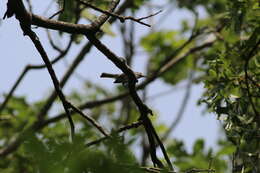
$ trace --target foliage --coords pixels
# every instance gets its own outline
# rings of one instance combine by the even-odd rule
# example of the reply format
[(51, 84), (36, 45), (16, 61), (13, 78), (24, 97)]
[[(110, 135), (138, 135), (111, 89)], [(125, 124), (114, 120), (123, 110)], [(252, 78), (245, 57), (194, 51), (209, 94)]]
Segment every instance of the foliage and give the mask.
[(211, 148), (207, 150), (205, 148), (204, 140), (202, 139), (197, 139), (194, 144), (191, 153), (190, 153), (186, 150), (183, 142), (182, 141), (174, 140), (171, 142), (168, 148), (169, 153), (170, 153), (176, 158), (174, 162), (174, 166), (175, 165), (182, 171), (193, 169), (195, 168), (200, 169), (204, 168), (205, 169), (211, 168), (215, 170), (217, 172), (225, 172), (230, 169), (228, 169), (227, 158), (225, 158), (226, 156), (231, 154), (235, 151), (235, 147), (231, 144), (225, 141), (219, 141), (219, 147), (217, 151), (213, 151)]
[[(179, 33), (175, 31), (160, 31), (158, 32), (149, 34), (141, 40), (141, 44), (144, 48), (150, 55), (151, 57), (149, 69), (150, 71), (154, 71), (159, 68), (164, 61), (171, 55), (170, 59), (175, 54), (177, 54), (178, 48), (186, 41), (183, 39), (179, 37), (180, 33)], [(175, 84), (187, 78), (189, 70), (192, 68), (193, 64), (193, 59), (191, 58), (185, 58), (177, 63), (174, 68), (173, 68), (164, 74), (163, 73), (162, 79), (166, 82), (174, 85)]]
[[(127, 172), (136, 173), (140, 172), (137, 162), (135, 158), (128, 149), (127, 145), (123, 144), (122, 138), (116, 135), (111, 138), (104, 143), (104, 148), (89, 148), (85, 146), (85, 137), (81, 136), (77, 136), (74, 144), (73, 144), (66, 140), (57, 139), (58, 136), (45, 138), (46, 137), (38, 137), (38, 135), (33, 133), (29, 133), (21, 147), (20, 151), (17, 155), (15, 160), (11, 160), (3, 165), (2, 164), (2, 168), (4, 167), (7, 169), (2, 169), (1, 172), (8, 173), (24, 171), (29, 173), (30, 172), (58, 172), (62, 173), (65, 172), (72, 173), (91, 172), (100, 173), (105, 171), (108, 172), (117, 172), (119, 169), (123, 172)], [(123, 165), (127, 163), (128, 167)]]
[(228, 140), (232, 142), (237, 147), (237, 151), (234, 155), (234, 171), (255, 172), (259, 169), (259, 140), (259, 114), (260, 110), (259, 87), (259, 67), (258, 62), (260, 57), (256, 50), (259, 46), (260, 39), (259, 34), (259, 21), (257, 25), (256, 23), (259, 19), (255, 12), (260, 9), (256, 7), (258, 2), (246, 1), (231, 1), (229, 8), (230, 11), (229, 16), (229, 25), (222, 31), (226, 35), (231, 35), (230, 39), (225, 39), (226, 43), (222, 46), (216, 49), (217, 51), (214, 56), (207, 62), (209, 66), (205, 83), (206, 90), (203, 101), (207, 103), (211, 111), (216, 112), (218, 118), (223, 119), (223, 125), (225, 129)]

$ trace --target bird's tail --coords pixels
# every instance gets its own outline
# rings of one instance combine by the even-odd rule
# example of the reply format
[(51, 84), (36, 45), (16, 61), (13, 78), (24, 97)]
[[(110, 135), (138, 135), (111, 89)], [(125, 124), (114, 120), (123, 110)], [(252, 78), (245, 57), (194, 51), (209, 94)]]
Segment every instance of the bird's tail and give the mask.
[(99, 76), (102, 78), (116, 78), (119, 76), (117, 74), (103, 73)]

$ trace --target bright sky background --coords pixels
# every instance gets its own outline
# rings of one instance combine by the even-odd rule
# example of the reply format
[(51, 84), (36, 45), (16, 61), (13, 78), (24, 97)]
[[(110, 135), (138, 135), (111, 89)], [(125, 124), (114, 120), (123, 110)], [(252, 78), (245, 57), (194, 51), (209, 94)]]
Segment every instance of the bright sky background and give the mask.
[[(2, 93), (7, 93), (23, 69), (27, 64), (34, 64), (42, 63), (41, 58), (28, 37), (24, 37), (17, 21), (13, 18), (1, 21), (0, 30), (0, 47), (1, 51), (0, 76), (0, 101), (3, 101)], [(176, 130), (172, 133), (172, 137), (184, 140), (189, 151), (194, 141), (198, 138), (206, 138), (206, 147), (212, 147), (216, 146), (216, 139), (221, 136), (217, 121), (215, 116), (206, 114), (202, 115), (205, 108), (201, 106), (197, 107), (197, 101), (200, 97), (203, 91), (203, 85), (197, 85), (192, 87), (191, 99), (190, 99), (183, 118)], [(26, 95), (29, 101), (33, 102), (47, 96), (53, 88), (52, 82), (49, 75), (46, 70), (39, 70), (29, 72), (25, 79), (15, 92), (16, 95)], [(110, 62), (102, 55), (93, 48), (90, 55), (89, 53), (77, 70), (78, 73), (85, 78), (107, 87), (111, 88), (112, 80), (100, 80), (99, 76), (103, 72), (119, 72), (114, 65)], [(152, 100), (148, 100), (147, 104), (159, 113), (160, 117), (158, 118), (160, 121), (170, 125), (177, 113), (185, 92), (183, 89), (175, 89), (177, 90)], [(188, 18), (192, 21), (192, 17), (187, 11), (174, 9), (173, 14), (166, 19), (155, 29), (177, 29), (179, 25), (180, 19)], [(113, 30), (117, 37), (107, 37), (101, 38), (103, 42), (119, 55), (122, 56), (120, 37), (119, 33), (115, 28), (120, 24), (118, 21)], [(167, 85), (158, 79), (157, 81), (149, 85), (148, 93), (148, 97), (168, 90), (173, 87)], [(49, 45), (45, 30), (41, 28), (33, 29), (38, 35), (51, 59), (55, 57), (56, 53)], [(73, 89), (82, 89), (82, 85), (79, 80), (75, 78), (71, 78), (64, 89), (67, 94)], [(42, 15), (50, 1), (34, 0), (34, 12)], [(86, 42), (86, 39), (79, 45), (74, 45), (72, 50), (65, 59), (69, 62), (75, 57), (80, 49)], [(135, 62), (134, 71), (142, 71), (144, 66), (143, 62), (147, 56), (142, 53)], [(67, 67), (63, 61), (54, 66), (56, 72), (60, 79)], [(137, 25), (138, 33), (137, 38), (141, 38), (143, 34), (147, 33), (150, 29), (141, 25)], [(2, 17), (6, 9), (6, 4), (7, 0), (0, 1), (0, 16)], [(143, 16), (147, 15), (147, 10), (143, 9), (137, 16)], [(59, 44), (64, 47), (67, 44), (66, 39)], [(160, 19), (160, 15), (153, 18), (154, 23)], [(184, 86), (186, 82), (182, 82), (179, 86)], [(162, 9), (166, 12), (168, 9)], [(135, 43), (138, 44), (138, 39)]]

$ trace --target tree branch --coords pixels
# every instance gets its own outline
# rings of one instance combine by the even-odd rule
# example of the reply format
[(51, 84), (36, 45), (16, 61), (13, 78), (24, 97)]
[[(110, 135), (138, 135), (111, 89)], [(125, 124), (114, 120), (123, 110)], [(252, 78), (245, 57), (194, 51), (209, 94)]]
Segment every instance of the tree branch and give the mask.
[[(102, 15), (96, 20), (92, 22), (92, 23), (88, 25), (82, 24), (76, 24), (65, 22), (54, 20), (53, 20), (46, 18), (33, 14), (32, 15), (32, 24), (37, 26), (46, 28), (60, 31), (70, 33), (81, 34), (85, 34), (91, 32), (97, 32), (99, 29), (105, 22), (108, 18), (109, 16), (105, 15), (107, 14)], [(109, 9), (108, 11), (112, 12), (118, 4), (118, 0), (113, 0), (110, 4)]]
[(245, 60), (244, 68), (245, 76), (245, 80), (249, 101), (252, 107), (255, 114), (255, 115), (254, 119), (259, 120), (256, 122), (260, 122), (259, 119), (260, 121), (259, 115), (260, 117), (260, 115), (256, 108), (254, 104), (250, 90), (249, 83), (248, 79), (249, 79), (248, 71), (248, 67), (250, 59), (254, 56), (254, 53), (257, 49), (260, 44), (260, 40), (258, 40), (258, 41), (251, 50), (245, 58), (246, 62)]
[(30, 37), (36, 48), (40, 54), (44, 62), (45, 63), (52, 80), (53, 84), (58, 95), (62, 103), (70, 124), (71, 130), (72, 139), (74, 138), (75, 130), (74, 124), (72, 119), (71, 116), (69, 108), (70, 108), (69, 104), (64, 95), (61, 89), (60, 84), (52, 66), (51, 62), (50, 62), (46, 52), (45, 51), (39, 39), (36, 35), (31, 29), (31, 31), (27, 30), (29, 31), (24, 30), (24, 33)]
[(163, 152), (165, 158), (170, 168), (173, 169), (169, 158), (168, 157), (163, 145), (160, 140), (149, 118), (148, 119), (148, 114), (152, 114), (152, 112), (142, 101), (138, 95), (136, 91), (136, 87), (135, 87), (137, 80), (134, 73), (130, 67), (110, 50), (95, 37), (94, 34), (86, 34), (86, 36), (91, 43), (100, 51), (110, 60), (124, 73), (127, 75), (129, 80), (128, 85), (129, 92), (131, 96), (139, 110), (140, 114), (140, 118), (143, 122), (146, 132), (150, 142), (151, 152), (151, 156), (153, 163), (160, 167), (163, 167), (163, 164), (158, 160), (156, 155), (154, 139), (153, 140), (153, 135), (159, 144)]
[[(139, 169), (146, 171), (146, 172), (155, 173), (177, 173), (179, 172), (173, 171), (163, 170), (159, 168), (147, 167), (142, 167)], [(213, 169), (189, 169), (191, 170), (187, 170), (182, 173), (205, 173), (203, 172), (208, 173), (212, 173), (216, 171)]]
[(103, 126), (101, 126), (92, 118), (86, 115), (79, 109), (70, 103), (69, 104), (69, 105), (75, 112), (79, 114), (88, 121), (100, 131), (103, 135), (107, 137), (109, 136), (107, 132), (101, 127)]
[[(69, 78), (76, 68), (84, 58), (86, 53), (91, 49), (92, 45), (92, 44), (87, 43), (82, 49), (70, 67), (65, 74), (60, 83), (61, 88), (65, 85)], [(0, 151), (0, 157), (3, 157), (15, 151), (23, 140), (22, 136), (24, 135), (24, 132), (21, 132), (18, 136), (18, 137), (11, 141), (6, 147), (1, 150)], [(45, 116), (52, 105), (54, 101), (57, 96), (56, 92), (53, 92), (49, 98), (47, 100), (45, 105), (40, 111), (37, 116), (38, 117)], [(130, 6), (132, 5), (132, 1), (130, 0), (126, 0), (120, 7), (117, 12), (119, 14), (123, 12), (125, 10)], [(105, 15), (101, 15), (95, 22), (97, 26), (101, 25), (106, 21), (108, 17)], [(44, 123), (40, 121), (36, 121), (33, 125), (28, 128), (37, 129), (44, 126), (43, 125)], [(7, 11), (5, 16), (10, 16), (10, 18), (13, 14), (13, 11), (11, 10), (12, 11)], [(113, 3), (111, 3), (110, 8), (111, 6), (111, 11), (114, 9), (117, 4)], [(42, 22), (48, 26), (48, 22), (46, 23), (40, 19), (39, 20), (38, 22)], [(110, 18), (109, 22), (112, 23), (116, 20)], [(14, 1), (10, 0), (7, 2), (13, 2), (16, 4), (18, 4)], [(62, 25), (59, 26), (63, 27)]]
[(162, 10), (159, 11), (153, 14), (149, 15), (145, 17), (137, 18), (135, 18), (131, 16), (125, 16), (119, 15), (115, 13), (110, 12), (106, 10), (103, 10), (99, 8), (94, 6), (91, 4), (81, 0), (76, 0), (79, 2), (84, 5), (93, 9), (97, 11), (107, 15), (110, 16), (114, 17), (120, 20), (120, 22), (124, 23), (127, 20), (131, 20), (146, 26), (149, 27), (150, 27), (152, 26), (146, 23), (142, 22), (142, 20), (149, 18), (158, 14), (162, 12)]
[[(139, 122), (135, 122), (129, 125), (127, 125), (118, 129), (116, 132), (116, 133), (120, 133), (134, 128), (138, 128), (141, 124), (142, 126), (142, 121), (137, 121)], [(89, 147), (93, 145), (99, 144), (100, 143), (109, 138), (110, 134), (109, 136), (104, 137), (94, 141), (87, 143), (86, 146)]]
[(184, 96), (184, 98), (180, 106), (180, 109), (179, 109), (175, 119), (174, 120), (169, 128), (165, 133), (162, 138), (162, 141), (165, 141), (173, 130), (174, 131), (175, 127), (176, 128), (184, 114), (185, 109), (187, 105), (188, 101), (190, 97), (191, 90), (192, 84), (192, 75), (193, 77), (192, 73), (194, 72), (191, 72), (190, 75), (188, 83), (186, 90), (186, 92)]
[[(47, 67), (46, 66), (45, 64), (40, 64), (38, 65), (29, 65), (25, 66), (24, 70), (22, 72), (16, 81), (13, 86), (8, 93), (3, 102), (0, 106), (0, 114), (6, 106), (8, 102), (19, 85), (23, 79), (30, 70), (39, 70)], [(68, 52), (71, 46), (73, 41), (72, 36), (67, 46), (64, 50), (61, 50), (60, 54), (50, 62), (52, 63), (50, 64), (54, 65), (56, 63), (65, 56)]]
[[(160, 77), (161, 75), (169, 70), (176, 64), (181, 60), (187, 57), (191, 54), (202, 50), (203, 49), (211, 46), (214, 44), (215, 40), (213, 40), (213, 41), (205, 43), (201, 45), (191, 48), (185, 53), (177, 57), (172, 57), (172, 59), (176, 59), (175, 61), (171, 62), (171, 64), (164, 68), (164, 66), (159, 68), (160, 69), (158, 74), (157, 75), (153, 75), (153, 74), (149, 77), (142, 83), (137, 86), (137, 90), (143, 89), (145, 87), (149, 84), (153, 82), (156, 78)], [(129, 91), (127, 91), (125, 92), (115, 96), (99, 100), (94, 101), (90, 101), (78, 106), (81, 109), (90, 109), (96, 107), (119, 100), (130, 95)], [(64, 113), (57, 115), (47, 120), (43, 123), (43, 126), (53, 123), (62, 119), (66, 116), (65, 115)]]

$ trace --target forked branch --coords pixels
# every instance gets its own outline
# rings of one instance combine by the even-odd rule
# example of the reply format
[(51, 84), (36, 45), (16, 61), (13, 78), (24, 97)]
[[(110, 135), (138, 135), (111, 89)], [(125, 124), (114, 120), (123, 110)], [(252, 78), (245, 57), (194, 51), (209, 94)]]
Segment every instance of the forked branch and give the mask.
[(114, 17), (120, 20), (121, 23), (122, 21), (122, 23), (126, 21), (127, 20), (131, 20), (143, 25), (148, 26), (146, 27), (150, 27), (152, 26), (146, 23), (142, 22), (142, 20), (152, 17), (162, 12), (162, 10), (159, 11), (153, 14), (143, 17), (139, 18), (135, 18), (131, 16), (124, 16), (116, 14), (117, 13), (110, 12), (106, 10), (101, 9), (91, 4), (81, 0), (79, 0), (77, 1), (84, 5), (93, 9), (109, 16)]

